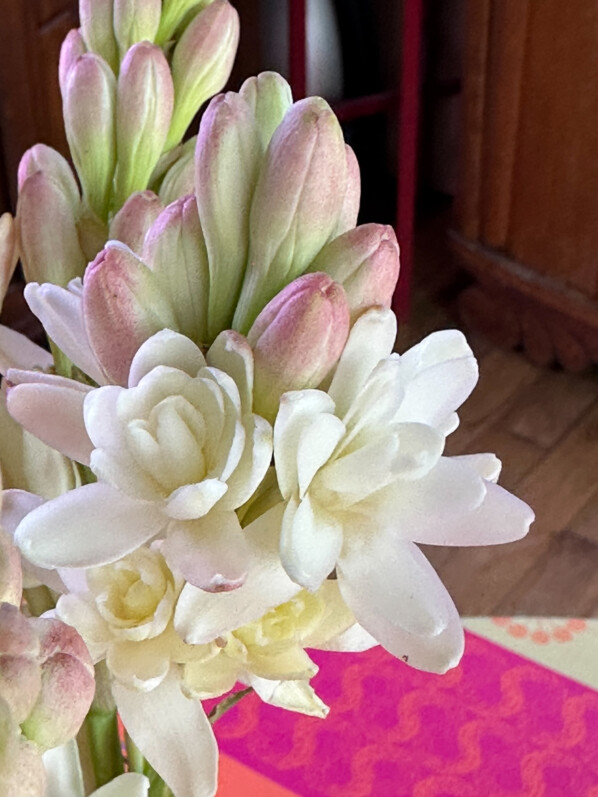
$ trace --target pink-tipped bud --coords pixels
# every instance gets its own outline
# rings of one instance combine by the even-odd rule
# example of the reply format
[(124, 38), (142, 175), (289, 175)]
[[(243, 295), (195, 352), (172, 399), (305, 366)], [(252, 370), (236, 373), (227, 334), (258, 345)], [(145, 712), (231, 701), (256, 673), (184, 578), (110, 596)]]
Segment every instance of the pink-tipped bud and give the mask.
[(192, 120), (202, 104), (210, 97), (223, 88), (230, 74), (238, 45), (239, 33), (239, 15), (227, 0), (215, 0), (211, 4), (199, 12), (189, 24), (175, 47), (172, 60), (172, 72), (175, 90), (175, 106), (166, 147), (170, 148), (179, 143)]
[(167, 169), (162, 179), (159, 191), (160, 200), (166, 206), (180, 198), (193, 194), (195, 189), (195, 152), (197, 137), (196, 135), (183, 144), (175, 148), (169, 155), (173, 152), (177, 153), (176, 158), (168, 164)]
[(88, 50), (99, 55), (108, 63), (116, 74), (118, 71), (118, 47), (114, 36), (113, 17), (113, 6), (114, 0), (79, 0), (79, 13), (82, 37)]
[(20, 606), (23, 583), (23, 579), (20, 554), (13, 542), (11, 536), (0, 527), (0, 602), (11, 604), (15, 606)]
[(110, 241), (85, 271), (83, 287), (83, 304), (85, 321), (90, 344), (104, 371), (115, 384), (126, 385), (132, 359), (140, 345), (152, 335), (164, 328), (177, 329), (173, 312), (153, 272), (125, 245)]
[(14, 220), (10, 213), (5, 213), (0, 218), (0, 309), (1, 307), (18, 260), (18, 254), (16, 238), (16, 229)]
[(82, 274), (85, 268), (86, 260), (80, 246), (71, 195), (67, 194), (61, 185), (43, 172), (37, 172), (25, 180), (18, 200), (16, 221), (17, 221), (21, 260), (27, 282), (52, 282), (64, 287), (73, 278)]
[(4, 797), (39, 797), (45, 794), (46, 781), (45, 772), (40, 751), (35, 744), (27, 740), (22, 734), (18, 724), (12, 714), (9, 706), (4, 700), (0, 699), (0, 793)]
[(366, 224), (350, 230), (324, 247), (311, 266), (309, 271), (324, 271), (344, 287), (350, 308), (352, 321), (366, 309), (376, 305), (390, 307), (400, 268), (399, 248), (394, 230), (389, 226), (374, 224)]
[(238, 92), (248, 105), (256, 121), (263, 150), (266, 149), (276, 129), (281, 122), (292, 104), (292, 95), (290, 86), (282, 76), (274, 72), (263, 72), (246, 80)]
[(134, 44), (144, 41), (153, 42), (159, 27), (162, 7), (161, 0), (114, 0), (113, 12), (114, 16), (114, 32), (122, 59), (126, 53)]
[(43, 172), (60, 186), (65, 197), (70, 200), (74, 215), (78, 212), (81, 198), (78, 186), (72, 170), (68, 162), (62, 155), (52, 148), (43, 144), (36, 144), (24, 153), (18, 166), (18, 190), (22, 190), (26, 180), (37, 172)]
[(172, 40), (178, 27), (183, 23), (188, 14), (195, 8), (202, 8), (208, 5), (211, 0), (162, 0), (162, 10), (159, 29), (155, 39), (157, 44), (164, 46)]
[(335, 233), (346, 188), (347, 171), (345, 147), (341, 128), (335, 115), (323, 99), (314, 97), (294, 103), (274, 133), (266, 154), (252, 201), (250, 220), (250, 242), (247, 269), (233, 327), (244, 334), (265, 304), (287, 284), (305, 271), (323, 246)]
[(111, 222), (109, 230), (109, 238), (124, 243), (134, 252), (141, 253), (146, 233), (164, 209), (162, 203), (156, 194), (151, 191), (148, 190), (132, 194)]
[(66, 36), (61, 47), (59, 63), (59, 82), (63, 103), (66, 96), (66, 90), (69, 72), (71, 68), (81, 55), (86, 53), (87, 49), (82, 35), (80, 29), (73, 29)]
[(360, 207), (361, 193), (361, 177), (359, 164), (352, 148), (346, 144), (347, 180), (347, 184), (336, 232), (339, 235), (355, 227), (357, 222)]
[(85, 644), (75, 629), (57, 620), (47, 619), (35, 619), (31, 621), (39, 635), (40, 643), (41, 688), (37, 700), (25, 722), (21, 726), (24, 734), (44, 751), (65, 743), (76, 735), (90, 707), (95, 689), (93, 665)]
[(177, 329), (200, 344), (207, 342), (207, 320), (209, 285), (208, 259), (202, 229), (200, 224), (195, 196), (191, 195), (178, 200), (170, 205), (160, 215), (147, 234), (143, 251), (143, 259), (150, 267), (165, 295), (169, 296), (176, 318)]
[(207, 245), (210, 273), (208, 333), (212, 341), (219, 332), (231, 326), (237, 298), (240, 291), (248, 253), (249, 209), (257, 181), (262, 152), (256, 123), (248, 105), (239, 94), (231, 92), (214, 98), (203, 116), (198, 137), (196, 153), (196, 193), (199, 214)]
[(90, 207), (100, 219), (107, 219), (111, 198), (112, 183), (116, 160), (114, 121), (116, 102), (116, 80), (108, 64), (99, 55), (88, 53), (81, 56), (69, 69), (63, 105), (66, 133), (72, 157), (80, 179), (84, 195)]
[(116, 130), (118, 165), (115, 181), (115, 205), (120, 208), (132, 193), (146, 189), (150, 177), (162, 153), (172, 118), (174, 91), (169, 65), (160, 48), (147, 42), (142, 42), (133, 46), (127, 53), (122, 63), (118, 81), (117, 118)]
[(40, 641), (29, 619), (21, 614), (17, 606), (3, 602), (0, 606), (0, 697), (8, 704), (15, 719), (20, 724), (25, 720), (35, 705), (41, 686), (41, 672), (39, 664)]
[(261, 312), (249, 331), (248, 340), (253, 350), (255, 363), (254, 392), (254, 411), (272, 422), (276, 416), (280, 397), (284, 392), (318, 386), (338, 360), (346, 342), (349, 330), (349, 311), (344, 290), (325, 273), (303, 275), (283, 289)]

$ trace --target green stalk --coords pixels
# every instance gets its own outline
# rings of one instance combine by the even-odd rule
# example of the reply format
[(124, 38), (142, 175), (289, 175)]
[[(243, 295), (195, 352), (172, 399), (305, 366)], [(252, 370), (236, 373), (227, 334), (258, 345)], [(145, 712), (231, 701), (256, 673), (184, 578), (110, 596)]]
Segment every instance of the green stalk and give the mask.
[(174, 797), (173, 793), (158, 774), (144, 757), (127, 732), (125, 738), (127, 752), (128, 766), (128, 770), (132, 772), (137, 772), (146, 775), (150, 782), (149, 797)]
[(102, 786), (124, 772), (124, 763), (121, 751), (116, 710), (110, 711), (104, 711), (91, 707), (84, 724), (87, 732), (92, 763), (95, 779), (98, 787)]
[(51, 592), (48, 587), (41, 585), (42, 586), (29, 588), (24, 590), (24, 597), (32, 617), (39, 617), (45, 612), (54, 608), (56, 604)]
[(223, 700), (214, 707), (208, 716), (209, 721), (212, 725), (230, 709), (239, 702), (245, 696), (253, 692), (252, 686), (233, 694)]

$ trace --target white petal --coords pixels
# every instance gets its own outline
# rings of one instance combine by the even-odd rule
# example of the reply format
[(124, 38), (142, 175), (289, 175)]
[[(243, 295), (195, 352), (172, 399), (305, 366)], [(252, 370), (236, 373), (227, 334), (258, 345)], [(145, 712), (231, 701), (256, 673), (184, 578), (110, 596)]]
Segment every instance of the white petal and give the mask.
[(476, 385), (478, 378), (478, 368), (477, 363), (462, 333), (455, 330), (435, 332), (401, 357), (401, 364), (406, 385), (404, 401), (399, 412), (398, 419), (406, 421), (415, 421), (437, 426), (445, 423), (452, 414), (468, 397)]
[(191, 584), (209, 592), (219, 592), (237, 589), (245, 580), (249, 563), (249, 552), (245, 536), (235, 513), (214, 511), (200, 519), (186, 522), (174, 521), (169, 525), (167, 538), (161, 549), (170, 566), (177, 571)]
[(4, 325), (0, 325), (0, 372), (5, 376), (9, 368), (28, 369), (40, 369), (45, 372), (53, 366), (53, 356), (47, 351), (31, 341), (20, 333)]
[(89, 595), (74, 595), (69, 594), (60, 596), (56, 608), (56, 617), (65, 623), (75, 628), (82, 637), (90, 653), (94, 664), (104, 658), (111, 639), (111, 634), (105, 622), (97, 610), (94, 599)]
[[(89, 465), (90, 455), (93, 447), (86, 431), (83, 419), (83, 405), (85, 397), (92, 389), (71, 380), (41, 375), (38, 382), (22, 382), (9, 389), (7, 400), (7, 407), (12, 417), (26, 429), (48, 445), (74, 460)], [(17, 380), (25, 373), (12, 370), (8, 373)]]
[(284, 504), (280, 504), (268, 511), (243, 530), (252, 552), (252, 556), (245, 583), (235, 591), (218, 594), (211, 594), (187, 584), (183, 589), (177, 604), (175, 616), (175, 627), (189, 644), (205, 644), (261, 617), (272, 608), (289, 600), (300, 591), (300, 587), (290, 580), (281, 565), (278, 550)]
[(128, 384), (129, 388), (138, 385), (141, 379), (155, 367), (159, 365), (169, 366), (183, 371), (194, 378), (200, 369), (205, 366), (206, 362), (198, 346), (187, 337), (171, 330), (165, 329), (152, 336), (140, 346), (132, 361), (129, 374)]
[(338, 458), (323, 469), (314, 486), (316, 490), (321, 486), (341, 495), (345, 507), (364, 499), (395, 481), (393, 465), (399, 453), (399, 443), (398, 436), (390, 433), (381, 439), (375, 440), (353, 452)]
[(109, 671), (124, 686), (148, 692), (154, 689), (162, 682), (169, 672), (171, 660), (169, 646), (170, 638), (166, 633), (152, 639), (134, 642), (122, 640), (115, 640), (108, 648), (106, 662)]
[(420, 479), (398, 481), (376, 495), (363, 507), (365, 511), (375, 512), (378, 519), (386, 518), (386, 523), (394, 522), (399, 536), (409, 540), (419, 540), (419, 535), (428, 527), (449, 518), (452, 523), (478, 508), (486, 496), (487, 484), (467, 462), (457, 458), (441, 457), (433, 469)]
[(250, 499), (262, 481), (270, 465), (272, 457), (272, 428), (266, 420), (257, 415), (252, 415), (243, 419), (246, 430), (244, 451), (236, 468), (227, 481), (228, 487), (228, 492), (222, 501), (221, 508), (226, 509), (236, 509)]
[(77, 279), (68, 289), (49, 283), (42, 284), (30, 283), (25, 287), (24, 295), (31, 310), (41, 321), (48, 336), (75, 365), (99, 384), (106, 383), (106, 377), (90, 346), (83, 318), (81, 291), (81, 280)]
[[(126, 773), (117, 777), (92, 793), (91, 797), (147, 797), (149, 791), (150, 783), (147, 777), (139, 773)], [(63, 793), (62, 797), (66, 797)]]
[(232, 330), (227, 330), (220, 333), (216, 338), (207, 353), (207, 363), (225, 372), (233, 378), (239, 390), (243, 414), (251, 412), (252, 406), (254, 371), (253, 353), (245, 337)]
[(346, 534), (345, 544), (337, 567), (339, 586), (344, 599), (359, 623), (377, 638), (371, 627), (371, 618), (381, 618), (386, 623), (418, 635), (431, 637), (439, 634), (447, 625), (452, 601), (429, 562), (414, 544), (400, 539), (394, 529), (374, 524), (365, 526), (366, 520), (362, 529), (352, 528)]
[(375, 308), (366, 312), (358, 318), (350, 332), (348, 340), (338, 364), (328, 392), (335, 403), (339, 417), (343, 417), (354, 399), (377, 364), (391, 353), (396, 338), (396, 319), (391, 310)]
[(410, 538), (419, 543), (450, 546), (492, 545), (512, 542), (520, 539), (526, 535), (534, 518), (534, 513), (528, 505), (501, 487), (491, 482), (486, 482), (486, 495), (481, 505), (470, 512), (460, 515), (453, 514), (427, 518), (420, 516), (417, 522), (406, 522), (406, 529)]
[(214, 797), (217, 787), (217, 746), (211, 726), (199, 701), (186, 698), (181, 691), (179, 680), (174, 669), (157, 688), (148, 693), (134, 691), (114, 683), (113, 692), (119, 713), (127, 731), (143, 755), (174, 792), (174, 797)]
[[(3, 490), (2, 497), (2, 508), (0, 518), (0, 526), (13, 537), (17, 527), (24, 517), (43, 503), (44, 499), (32, 493), (16, 489)], [(56, 592), (61, 593), (65, 591), (65, 584), (59, 573), (55, 570), (37, 567), (31, 563), (22, 555), (22, 562), (24, 581), (24, 588), (34, 587), (43, 584)]]
[(281, 537), (281, 559), (286, 571), (293, 581), (313, 591), (318, 588), (334, 568), (341, 550), (343, 539), (342, 527), (333, 517), (317, 504), (312, 502), (308, 494), (298, 505), (294, 501), (289, 502), (284, 516)]
[(299, 497), (303, 498), (313, 478), (317, 472), (329, 459), (346, 432), (345, 426), (341, 420), (331, 413), (321, 413), (313, 418), (301, 431), (297, 448), (297, 463), (299, 490)]
[(15, 533), (15, 541), (29, 560), (43, 567), (87, 567), (110, 563), (131, 552), (160, 532), (165, 526), (164, 516), (158, 512), (155, 504), (133, 500), (100, 482), (78, 488), (42, 505), (24, 518)]
[(46, 777), (46, 789), (44, 797), (85, 797), (83, 777), (78, 749), (76, 741), (73, 739), (63, 745), (45, 752), (42, 756)]
[[(456, 665), (462, 656), (464, 643), (463, 632), (458, 614), (450, 597), (429, 565), (430, 573), (420, 583), (417, 597), (406, 592), (400, 595), (401, 589), (395, 590), (394, 603), (389, 596), (381, 596), (382, 588), (373, 589), (373, 581), (360, 579), (359, 575), (353, 580), (354, 575), (359, 573), (359, 562), (352, 562), (345, 573), (341, 567), (347, 562), (343, 559), (338, 571), (339, 585), (345, 598), (361, 625), (384, 647), (391, 653), (415, 668), (431, 672), (442, 673)], [(423, 608), (416, 604), (426, 599), (426, 588), (438, 594), (438, 608), (442, 617), (441, 630), (436, 634), (418, 633), (418, 618), (425, 619), (423, 613), (413, 610)], [(423, 632), (424, 625), (430, 626), (426, 621), (419, 630)]]
[(345, 631), (318, 647), (320, 649), (335, 652), (363, 652), (376, 646), (380, 643), (358, 623), (355, 623)]
[(457, 456), (450, 458), (454, 461), (463, 462), (472, 468), (484, 479), (488, 481), (497, 482), (503, 465), (496, 455), (488, 453), (478, 454)]
[(207, 514), (228, 490), (227, 484), (217, 479), (207, 479), (199, 483), (185, 485), (174, 491), (168, 499), (165, 510), (169, 517), (181, 520), (191, 520), (200, 518)]
[(283, 497), (288, 498), (298, 489), (298, 474), (297, 453), (301, 434), (314, 418), (323, 413), (334, 413), (335, 409), (334, 401), (325, 393), (317, 390), (303, 390), (285, 393), (281, 398), (279, 410), (274, 425), (274, 456), (276, 464), (276, 471), (280, 489)]
[(329, 708), (317, 695), (308, 682), (303, 680), (287, 681), (275, 681), (258, 677), (250, 674), (247, 681), (263, 701), (277, 707), (321, 718), (325, 718), (329, 712)]

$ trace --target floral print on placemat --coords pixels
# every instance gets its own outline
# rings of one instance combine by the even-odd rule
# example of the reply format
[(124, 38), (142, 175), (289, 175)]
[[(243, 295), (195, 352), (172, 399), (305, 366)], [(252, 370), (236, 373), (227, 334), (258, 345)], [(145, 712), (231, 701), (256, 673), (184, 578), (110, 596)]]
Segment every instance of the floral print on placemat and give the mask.
[(515, 617), (493, 617), (463, 618), (464, 626), (469, 630), (498, 644), (529, 658), (577, 681), (598, 690), (598, 619), (513, 616)]

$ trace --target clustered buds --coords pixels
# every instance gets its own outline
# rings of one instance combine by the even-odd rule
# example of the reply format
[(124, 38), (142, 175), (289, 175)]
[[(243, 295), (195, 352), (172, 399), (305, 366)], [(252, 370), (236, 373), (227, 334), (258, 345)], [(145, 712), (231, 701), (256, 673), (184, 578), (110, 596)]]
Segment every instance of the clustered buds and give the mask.
[(7, 533), (0, 529), (0, 785), (6, 797), (38, 797), (43, 793), (45, 777), (41, 759), (41, 752), (60, 746), (76, 735), (89, 709), (95, 690), (93, 665), (83, 640), (73, 628), (57, 620), (27, 617), (20, 611), (22, 576), (19, 553)]
[[(82, 193), (67, 162), (55, 151), (39, 145), (25, 154), (19, 170), (19, 196), (17, 215), (20, 255), (27, 280), (66, 285), (73, 277), (82, 276), (86, 265), (109, 239), (120, 236), (122, 225), (111, 223), (132, 194), (150, 189), (158, 190), (164, 177), (167, 203), (192, 191), (193, 171), (189, 147), (176, 148), (201, 105), (225, 84), (231, 70), (239, 35), (239, 16), (227, 0), (170, 0), (79, 0), (80, 29), (69, 32), (60, 51), (59, 77), (67, 139)], [(161, 164), (165, 158), (169, 165), (167, 176)]]

